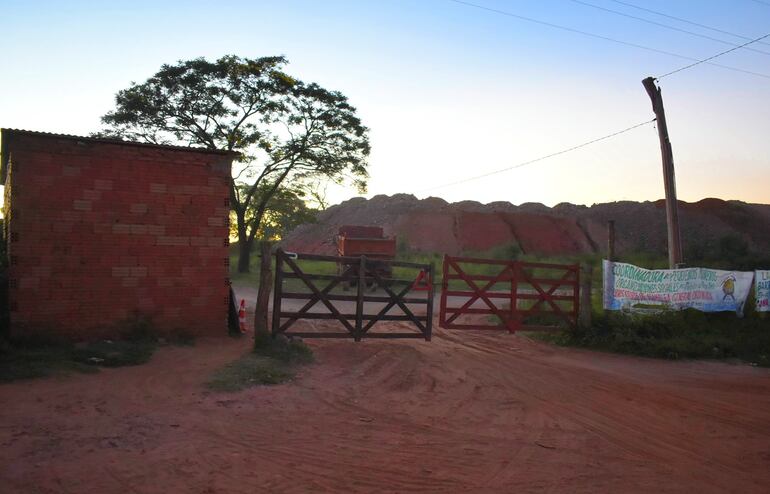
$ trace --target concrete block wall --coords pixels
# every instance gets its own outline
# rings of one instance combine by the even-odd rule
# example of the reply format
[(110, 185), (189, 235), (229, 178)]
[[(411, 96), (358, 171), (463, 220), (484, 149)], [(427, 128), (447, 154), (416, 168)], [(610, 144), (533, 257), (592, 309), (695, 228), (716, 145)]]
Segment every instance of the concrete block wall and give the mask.
[(11, 334), (36, 332), (76, 339), (115, 337), (137, 317), (149, 318), (159, 334), (182, 330), (195, 335), (225, 335), (227, 331), (229, 180), (232, 155), (222, 153), (110, 142), (44, 134), (4, 131), (3, 153), (8, 155), (5, 210), (9, 260)]

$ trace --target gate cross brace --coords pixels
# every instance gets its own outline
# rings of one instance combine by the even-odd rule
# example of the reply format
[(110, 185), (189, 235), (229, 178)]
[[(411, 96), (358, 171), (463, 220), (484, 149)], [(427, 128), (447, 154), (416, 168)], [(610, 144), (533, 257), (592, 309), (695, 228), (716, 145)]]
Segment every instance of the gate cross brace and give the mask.
[(573, 274), (573, 270), (568, 270), (561, 278), (552, 280), (554, 282), (547, 292), (543, 290), (539, 283), (533, 282), (531, 277), (522, 269), (522, 276), (526, 282), (538, 291), (541, 298), (527, 310), (534, 310), (546, 302), (553, 308), (554, 313), (572, 323), (571, 318), (554, 302), (553, 297), (554, 293), (559, 287), (564, 285), (562, 281), (569, 281), (568, 279)]
[[(361, 333), (366, 333), (379, 319), (381, 317), (386, 314), (392, 307), (396, 305), (396, 301), (392, 298), (387, 304), (387, 305), (376, 314), (375, 318), (367, 322), (366, 327), (365, 325)], [(407, 294), (410, 290), (410, 286), (407, 286), (399, 292), (397, 296), (400, 298)]]
[(462, 311), (469, 308), (475, 301), (480, 299), (488, 305), (494, 314), (501, 318), (502, 321), (507, 324), (508, 319), (512, 318), (512, 314), (507, 314), (491, 302), (484, 294), (488, 289), (498, 282), (502, 281), (502, 277), (511, 269), (511, 265), (506, 266), (496, 277), (488, 282), (483, 288), (479, 288), (466, 274), (457, 264), (455, 261), (449, 260), (449, 264), (454, 268), (456, 272), (466, 284), (474, 290), (474, 295), (467, 301), (451, 316), (447, 319), (446, 324), (450, 323), (462, 314)]
[(286, 257), (284, 260), (287, 264), (314, 294), (345, 327), (351, 334), (355, 335), (356, 331), (354, 327), (350, 323), (327, 298), (327, 294), (321, 291), (312, 283), (291, 258)]
[[(391, 302), (389, 302), (384, 313), (382, 310), (378, 315), (378, 317), (382, 315), (393, 307), (393, 302), (399, 306), (404, 312), (417, 326), (424, 335), (428, 331), (425, 327), (416, 317), (401, 299), (412, 288), (408, 285), (398, 295), (391, 290), (387, 283), (384, 283), (374, 269), (372, 272), (373, 276), (378, 283), (388, 294), (391, 298)], [(376, 319), (367, 324), (367, 330), (376, 320)], [(432, 300), (427, 302), (432, 304)]]
[[(294, 315), (296, 316), (290, 318), (280, 327), (279, 332), (284, 332), (295, 322), (299, 319), (301, 315), (305, 313), (313, 307), (319, 300), (318, 296), (314, 295), (308, 299), (308, 302)], [(329, 293), (329, 292), (343, 281), (351, 274), (354, 268), (351, 266), (342, 273), (341, 278), (333, 281), (320, 292), (325, 295)]]

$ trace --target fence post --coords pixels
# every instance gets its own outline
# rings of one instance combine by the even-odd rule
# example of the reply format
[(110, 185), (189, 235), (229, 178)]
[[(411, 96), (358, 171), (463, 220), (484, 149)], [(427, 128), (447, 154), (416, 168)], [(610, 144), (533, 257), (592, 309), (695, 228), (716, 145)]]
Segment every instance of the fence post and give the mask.
[(281, 306), (281, 298), (283, 275), (283, 260), (284, 252), (280, 247), (276, 252), (276, 263), (274, 283), (274, 295), (272, 321), (272, 336), (274, 337), (279, 333), (281, 317), (280, 318)]
[(426, 329), (427, 333), (425, 336), (425, 341), (431, 341), (433, 317), (434, 291), (434, 284), (435, 280), (434, 273), (434, 265), (432, 261), (429, 266), (428, 275), (428, 282), (429, 284), (427, 298), (428, 296), (427, 314)]
[(261, 261), (260, 264), (260, 274), (258, 292), (254, 317), (254, 347), (257, 348), (265, 345), (270, 340), (270, 334), (268, 322), (268, 316), (269, 300), (272, 287), (273, 278), (271, 257), (272, 244), (268, 241), (259, 241)]
[(366, 257), (362, 255), (360, 260), (359, 269), (359, 275), (357, 287), (356, 319), (354, 339), (357, 342), (361, 341), (363, 329), (363, 315), (364, 293), (366, 282)]
[(607, 223), (608, 241), (608, 245), (607, 260), (611, 262), (615, 262), (615, 224), (614, 220), (609, 220)]
[(578, 323), (579, 327), (585, 328), (589, 328), (592, 323), (591, 318), (592, 314), (591, 291), (592, 274), (593, 268), (590, 263), (585, 263), (581, 265), (580, 282), (580, 302)]
[(518, 310), (518, 286), (520, 278), (520, 268), (521, 266), (519, 261), (511, 261), (510, 267), (511, 273), (510, 311), (510, 318), (507, 324), (507, 328), (509, 332), (514, 333), (522, 328), (523, 319)]
[(442, 278), (440, 299), (439, 314), (439, 327), (444, 327), (446, 320), (447, 292), (449, 287), (448, 282), (448, 256), (444, 253), (442, 264)]

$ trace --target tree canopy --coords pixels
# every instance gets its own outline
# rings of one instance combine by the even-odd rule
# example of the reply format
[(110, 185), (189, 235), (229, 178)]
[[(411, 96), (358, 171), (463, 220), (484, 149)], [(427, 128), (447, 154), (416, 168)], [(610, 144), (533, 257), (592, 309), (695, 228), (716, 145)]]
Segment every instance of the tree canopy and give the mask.
[(252, 59), (229, 55), (212, 62), (202, 58), (165, 65), (144, 83), (134, 83), (116, 94), (116, 108), (101, 118), (106, 127), (102, 135), (161, 144), (180, 144), (239, 152), (230, 189), (230, 196), (240, 246), (239, 272), (248, 270), (249, 252), (271, 201), (282, 187), (320, 178), (342, 183), (349, 182), (360, 190), (365, 189), (370, 148), (367, 130), (343, 93), (328, 90), (315, 83), (305, 83), (287, 74), (283, 70), (288, 61), (283, 57), (267, 57)]
[[(278, 189), (271, 199), (265, 211), (256, 236), (262, 239), (273, 241), (280, 241), (287, 232), (299, 225), (309, 223), (314, 223), (319, 209), (312, 207), (308, 200), (309, 192), (304, 188), (297, 188), (285, 186)], [(252, 221), (251, 215), (258, 209), (253, 205), (247, 209), (247, 222)], [(231, 236), (237, 236), (236, 222), (231, 221)], [(248, 185), (242, 184), (237, 187), (244, 190)], [(259, 192), (255, 196), (263, 195)]]

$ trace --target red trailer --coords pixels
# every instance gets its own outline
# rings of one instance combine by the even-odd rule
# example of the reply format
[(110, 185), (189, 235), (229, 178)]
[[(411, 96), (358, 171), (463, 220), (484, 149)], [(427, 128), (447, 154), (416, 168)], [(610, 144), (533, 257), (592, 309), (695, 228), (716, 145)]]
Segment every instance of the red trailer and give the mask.
[[(375, 226), (366, 226), (344, 225), (339, 228), (336, 238), (338, 256), (351, 257), (366, 256), (368, 260), (374, 260), (373, 267), (380, 277), (392, 277), (391, 267), (384, 263), (377, 263), (377, 260), (391, 260), (395, 258), (396, 252), (396, 237), (386, 238), (384, 234), (383, 228)], [(341, 264), (339, 269), (344, 270), (346, 266)]]

